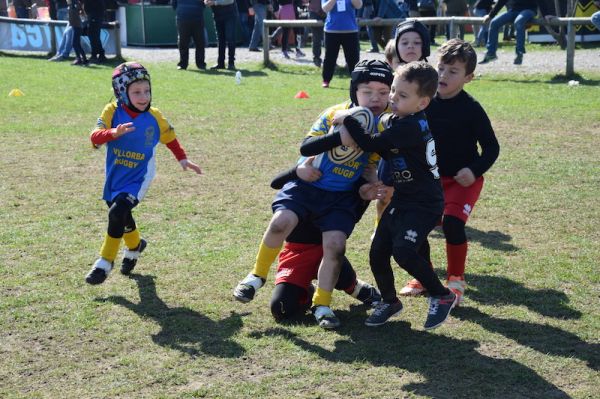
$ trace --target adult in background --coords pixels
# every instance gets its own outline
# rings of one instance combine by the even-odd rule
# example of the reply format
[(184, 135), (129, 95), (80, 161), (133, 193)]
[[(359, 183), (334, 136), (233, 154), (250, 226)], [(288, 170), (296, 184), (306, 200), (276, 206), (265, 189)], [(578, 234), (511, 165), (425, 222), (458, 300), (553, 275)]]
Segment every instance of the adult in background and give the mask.
[[(394, 19), (407, 18), (409, 15), (409, 4), (402, 0), (398, 1), (394, 0), (379, 0), (375, 20), (390, 19)], [(385, 48), (390, 39), (395, 36), (395, 27), (389, 25), (375, 28), (375, 36), (382, 48)]]
[[(451, 16), (464, 17), (467, 13), (468, 9), (467, 0), (444, 0), (445, 12), (445, 16)], [(461, 40), (464, 39), (465, 25), (459, 24), (459, 36)], [(446, 37), (448, 40), (452, 38), (451, 35), (450, 26), (449, 23), (446, 27)]]
[[(249, 51), (254, 52), (260, 51), (258, 47), (262, 40), (263, 22), (266, 17), (268, 9), (270, 6), (270, 0), (252, 0), (252, 7), (254, 14), (254, 25), (249, 46)], [(268, 43), (264, 43), (262, 44), (268, 46)]]
[(195, 45), (195, 62), (198, 69), (202, 70), (206, 70), (205, 55), (204, 28), (204, 12), (205, 6), (203, 0), (172, 0), (172, 6), (176, 14), (176, 21), (178, 36), (179, 61), (177, 65), (177, 70), (186, 70), (189, 62), (189, 53), (190, 39), (193, 38)]
[(49, 2), (54, 9), (56, 14), (54, 19), (63, 21), (68, 20), (68, 5), (66, 0), (52, 0)]
[[(56, 54), (48, 60), (53, 62), (58, 61), (63, 61), (68, 59), (73, 47), (73, 39), (74, 33), (72, 25), (69, 23), (65, 28), (59, 41)], [(68, 20), (68, 5), (66, 0), (53, 0), (51, 2), (56, 10), (56, 16), (58, 20)], [(58, 27), (53, 28), (58, 30)]]
[[(493, 6), (494, 0), (477, 0), (474, 5), (474, 16), (479, 17), (484, 17), (489, 14)], [(489, 25), (485, 24), (480, 25), (473, 44), (474, 47), (478, 47), (485, 46), (488, 38), (488, 26)]]
[[(418, 0), (417, 7), (418, 5), (418, 11), (421, 17), (436, 17), (437, 13), (437, 6), (438, 8), (437, 0)], [(436, 45), (435, 39), (437, 30), (437, 25), (431, 24), (429, 27), (430, 45)]]
[[(312, 39), (312, 46), (313, 62), (316, 67), (321, 67), (322, 63), (321, 52), (323, 43), (323, 39), (324, 35), (323, 27), (311, 27)], [(322, 9), (320, 0), (309, 0), (308, 8), (309, 14), (309, 18), (317, 20), (324, 21), (326, 17), (326, 13)]]
[[(374, 0), (364, 0), (362, 9), (360, 10), (359, 15), (361, 19), (371, 19), (375, 16), (375, 11)], [(373, 26), (367, 26), (366, 29), (370, 44), (371, 44), (371, 49), (367, 51), (370, 53), (379, 53), (378, 44), (375, 35)]]
[(210, 68), (214, 70), (219, 69), (225, 69), (225, 51), (228, 50), (228, 61), (227, 70), (235, 70), (235, 53), (236, 45), (235, 41), (236, 25), (238, 17), (238, 11), (234, 0), (204, 0), (205, 5), (212, 8), (213, 15), (218, 42), (218, 57), (217, 64)]
[(91, 56), (89, 60), (90, 63), (103, 63), (107, 61), (100, 37), (102, 24), (104, 20), (105, 5), (104, 0), (83, 0), (84, 11), (88, 18), (88, 35), (91, 47)]
[(236, 0), (238, 11), (238, 19), (240, 27), (240, 33), (242, 37), (242, 42), (245, 47), (249, 46), (250, 38), (251, 33), (249, 27), (249, 21), (250, 17), (249, 13), (250, 5), (250, 0)]
[[(487, 51), (483, 59), (479, 64), (484, 64), (497, 59), (498, 34), (501, 27), (509, 23), (514, 23), (516, 34), (516, 44), (515, 48), (516, 56), (513, 63), (516, 65), (522, 64), (525, 51), (525, 32), (526, 26), (537, 14), (538, 5), (547, 21), (555, 17), (549, 14), (545, 0), (498, 0), (489, 14), (484, 17), (484, 24), (490, 23), (489, 29), (488, 40), (486, 46)], [(507, 11), (501, 15), (497, 15), (498, 13), (506, 4)]]
[(13, 4), (17, 18), (24, 19), (28, 19), (29, 17), (29, 11), (31, 7), (31, 0), (13, 0)]
[(359, 30), (356, 18), (356, 11), (362, 7), (362, 0), (324, 0), (322, 4), (323, 11), (327, 13), (324, 27), (325, 37), (325, 56), (323, 65), (322, 76), (323, 80), (322, 85), (323, 88), (328, 88), (335, 71), (336, 62), (338, 57), (340, 46), (343, 48), (348, 73), (351, 74), (360, 57), (359, 36), (358, 34)]

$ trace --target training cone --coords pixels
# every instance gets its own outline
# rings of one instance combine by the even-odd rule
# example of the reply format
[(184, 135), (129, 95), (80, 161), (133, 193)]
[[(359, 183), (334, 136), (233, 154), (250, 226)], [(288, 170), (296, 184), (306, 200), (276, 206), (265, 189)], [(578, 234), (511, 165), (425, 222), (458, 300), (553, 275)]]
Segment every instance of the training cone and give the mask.
[(298, 92), (295, 96), (295, 98), (310, 98), (308, 94), (304, 91), (302, 90)]
[(9, 92), (9, 96), (12, 97), (17, 97), (24, 96), (24, 94), (20, 89), (16, 88), (14, 89), (13, 89)]

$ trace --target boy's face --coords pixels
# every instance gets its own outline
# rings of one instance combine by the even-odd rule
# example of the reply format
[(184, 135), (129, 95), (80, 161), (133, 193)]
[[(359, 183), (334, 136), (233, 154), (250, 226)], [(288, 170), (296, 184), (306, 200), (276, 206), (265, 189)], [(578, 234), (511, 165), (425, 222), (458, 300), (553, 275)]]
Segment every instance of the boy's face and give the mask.
[(127, 91), (128, 96), (132, 106), (139, 110), (145, 110), (151, 102), (151, 96), (150, 83), (146, 80), (139, 80), (130, 84)]
[(422, 57), (422, 44), (423, 44), (421, 36), (416, 32), (412, 31), (408, 31), (401, 35), (398, 41), (397, 45), (397, 49), (400, 56), (403, 61), (407, 63), (420, 60)]
[(466, 74), (466, 65), (463, 61), (456, 60), (451, 64), (447, 64), (441, 61), (438, 64), (437, 71), (438, 69), (438, 87), (437, 92), (439, 97), (443, 99), (452, 98), (462, 91), (465, 84), (470, 82), (474, 78), (474, 73)]
[(363, 106), (369, 108), (372, 113), (376, 116), (380, 115), (386, 108), (388, 104), (388, 99), (391, 88), (384, 83), (376, 81), (370, 81), (372, 82), (358, 84), (356, 95), (359, 106)]
[(390, 105), (393, 113), (398, 116), (403, 117), (413, 114), (426, 108), (430, 101), (430, 97), (421, 97), (417, 92), (419, 88), (417, 82), (410, 82), (399, 76), (395, 76), (390, 93)]

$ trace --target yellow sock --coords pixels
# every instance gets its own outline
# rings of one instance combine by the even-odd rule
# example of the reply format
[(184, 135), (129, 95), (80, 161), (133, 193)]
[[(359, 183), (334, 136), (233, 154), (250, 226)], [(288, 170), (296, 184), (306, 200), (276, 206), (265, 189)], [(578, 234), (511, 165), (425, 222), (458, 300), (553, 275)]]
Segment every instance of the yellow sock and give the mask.
[(140, 234), (138, 229), (137, 229), (127, 233), (124, 233), (123, 238), (125, 244), (129, 250), (134, 250), (139, 246), (140, 240)]
[(313, 306), (325, 306), (329, 307), (331, 303), (332, 297), (332, 292), (324, 290), (320, 288), (317, 288), (314, 294), (312, 302)]
[(267, 246), (261, 241), (256, 259), (256, 262), (252, 271), (252, 273), (266, 280), (272, 263), (274, 262), (281, 249), (282, 245), (276, 248), (271, 248)]
[(113, 263), (118, 253), (119, 248), (120, 244), (121, 238), (115, 238), (110, 236), (106, 233), (102, 248), (101, 246), (100, 256)]

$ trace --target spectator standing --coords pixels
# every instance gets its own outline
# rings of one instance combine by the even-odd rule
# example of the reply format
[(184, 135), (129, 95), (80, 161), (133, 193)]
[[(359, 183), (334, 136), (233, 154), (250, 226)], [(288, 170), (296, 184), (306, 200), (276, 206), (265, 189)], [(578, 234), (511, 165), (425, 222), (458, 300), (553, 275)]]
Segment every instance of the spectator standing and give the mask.
[(7, 4), (6, 0), (0, 0), (0, 16), (4, 17), (8, 17)]
[[(258, 47), (262, 39), (263, 23), (264, 19), (266, 18), (267, 12), (270, 7), (270, 0), (252, 0), (252, 7), (254, 14), (254, 25), (250, 41), (249, 47), (249, 51), (256, 52), (260, 51)], [(262, 44), (268, 46), (268, 43), (264, 43)]]
[(327, 13), (324, 29), (325, 35), (325, 57), (323, 65), (322, 75), (323, 81), (321, 86), (327, 89), (334, 74), (336, 63), (339, 53), (340, 45), (343, 49), (349, 75), (353, 71), (354, 67), (358, 62), (360, 57), (359, 37), (358, 34), (359, 31), (356, 19), (356, 10), (362, 8), (362, 0), (323, 0), (322, 5), (323, 11)]
[[(73, 28), (69, 22), (63, 32), (58, 47), (57, 51), (55, 55), (48, 60), (50, 61), (63, 61), (68, 59), (70, 54), (73, 47)], [(69, 20), (68, 5), (66, 0), (53, 0), (51, 2), (56, 10), (56, 16), (58, 20)], [(56, 26), (55, 29), (59, 29)]]
[[(421, 17), (437, 17), (437, 9), (438, 5), (436, 0), (418, 0), (418, 12)], [(431, 24), (429, 27), (430, 45), (436, 45), (435, 38), (436, 37), (437, 25)]]
[(68, 21), (73, 31), (73, 46), (76, 55), (76, 59), (71, 65), (87, 66), (88, 62), (86, 55), (81, 45), (81, 37), (83, 28), (82, 19), (81, 19), (83, 11), (80, 0), (67, 0), (68, 4)]
[[(445, 13), (446, 16), (455, 16), (462, 17), (466, 15), (468, 10), (467, 0), (444, 0), (444, 4), (446, 12)], [(459, 35), (460, 39), (464, 39), (465, 26), (461, 24), (459, 26)], [(450, 25), (446, 25), (446, 37), (448, 40), (451, 39), (452, 32), (450, 30)]]
[[(514, 23), (516, 34), (516, 44), (515, 48), (516, 56), (513, 63), (516, 65), (522, 64), (523, 58), (525, 51), (525, 31), (527, 23), (533, 19), (537, 13), (538, 5), (547, 21), (555, 17), (549, 14), (544, 0), (499, 0), (494, 6), (489, 14), (484, 17), (484, 24), (490, 23), (489, 29), (488, 40), (486, 46), (487, 51), (483, 59), (479, 64), (484, 64), (497, 59), (498, 34), (500, 28), (508, 23)], [(498, 13), (506, 4), (507, 11), (501, 15), (497, 15)]]
[(225, 56), (226, 48), (228, 51), (228, 61), (227, 70), (235, 70), (235, 53), (236, 45), (235, 41), (236, 25), (238, 18), (237, 14), (238, 12), (235, 0), (204, 0), (205, 5), (212, 8), (213, 15), (218, 42), (218, 57), (217, 64), (210, 68), (214, 70), (219, 69), (225, 69)]
[(104, 20), (105, 5), (104, 0), (83, 0), (83, 8), (88, 20), (88, 35), (91, 47), (91, 56), (89, 61), (92, 63), (103, 63), (107, 61), (100, 37), (102, 24)]
[(172, 6), (176, 13), (176, 21), (178, 36), (179, 61), (177, 65), (177, 69), (182, 70), (186, 70), (189, 62), (189, 53), (190, 39), (193, 38), (195, 46), (195, 62), (198, 69), (202, 70), (206, 70), (205, 55), (204, 20), (204, 12), (205, 6), (203, 0), (172, 0)]
[(65, 21), (69, 19), (69, 14), (67, 1), (65, 0), (51, 0), (50, 2), (56, 13), (56, 20), (58, 20)]
[(249, 14), (250, 4), (249, 0), (236, 0), (238, 11), (238, 18), (241, 31), (240, 31), (242, 38), (243, 46), (249, 46), (250, 38), (251, 33), (249, 27), (249, 18), (250, 18)]
[[(293, 0), (275, 0), (275, 6), (279, 8), (276, 12), (279, 20), (296, 20), (295, 4)], [(288, 53), (290, 28), (286, 27), (282, 27), (281, 44), (282, 50), (282, 54), (284, 58), (290, 58)], [(297, 47), (296, 31), (292, 28), (292, 41), (296, 50), (296, 56), (299, 57), (304, 56), (304, 53)]]
[[(403, 0), (398, 1), (394, 0), (379, 0), (379, 3), (375, 20), (388, 19), (392, 19), (407, 18), (409, 15), (409, 5)], [(377, 32), (376, 37), (382, 47), (385, 48), (390, 39), (395, 36), (395, 27), (391, 26), (385, 26), (376, 29)]]
[[(372, 19), (375, 15), (375, 11), (374, 0), (363, 0), (363, 6), (359, 13), (360, 18), (365, 19)], [(377, 42), (373, 27), (371, 26), (367, 26), (366, 29), (369, 40), (371, 45), (371, 49), (367, 51), (370, 53), (379, 53), (378, 43)]]
[[(477, 0), (474, 5), (474, 16), (479, 17), (484, 17), (489, 14), (493, 6), (494, 0)], [(474, 44), (473, 42), (474, 47), (478, 47), (485, 46), (488, 38), (488, 32), (489, 32), (487, 24), (481, 24), (475, 37)]]
[[(313, 62), (316, 67), (321, 67), (322, 63), (321, 55), (324, 35), (323, 27), (311, 27), (312, 39), (312, 46)], [(309, 14), (309, 18), (322, 21), (325, 21), (326, 15), (321, 6), (321, 0), (309, 0), (308, 8)]]

